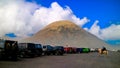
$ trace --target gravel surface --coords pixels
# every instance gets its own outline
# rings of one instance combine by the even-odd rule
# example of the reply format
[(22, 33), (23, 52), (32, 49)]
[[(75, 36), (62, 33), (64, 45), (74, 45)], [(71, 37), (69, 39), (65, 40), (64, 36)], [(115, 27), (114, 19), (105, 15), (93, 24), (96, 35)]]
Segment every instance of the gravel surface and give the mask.
[(63, 56), (44, 56), (33, 58), (27, 58), (21, 59), (18, 61), (0, 61), (0, 68), (120, 68), (120, 53), (116, 52), (109, 52), (109, 54), (107, 55), (100, 55), (97, 53), (90, 53), (74, 54), (66, 54)]

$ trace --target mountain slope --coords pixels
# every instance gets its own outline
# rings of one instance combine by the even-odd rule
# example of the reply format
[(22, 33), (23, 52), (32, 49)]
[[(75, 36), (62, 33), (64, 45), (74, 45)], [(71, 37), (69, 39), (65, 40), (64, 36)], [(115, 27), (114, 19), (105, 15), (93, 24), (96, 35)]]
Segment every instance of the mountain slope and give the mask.
[(27, 40), (39, 42), (43, 44), (59, 45), (60, 45), (67, 46), (65, 45), (76, 47), (83, 47), (98, 48), (104, 46), (108, 48), (110, 48), (110, 46), (101, 40), (99, 39), (95, 36), (87, 32), (75, 24), (69, 21), (65, 20), (61, 21), (58, 21), (54, 22), (51, 24), (50, 24), (35, 34), (35, 35), (31, 37), (26, 39)]

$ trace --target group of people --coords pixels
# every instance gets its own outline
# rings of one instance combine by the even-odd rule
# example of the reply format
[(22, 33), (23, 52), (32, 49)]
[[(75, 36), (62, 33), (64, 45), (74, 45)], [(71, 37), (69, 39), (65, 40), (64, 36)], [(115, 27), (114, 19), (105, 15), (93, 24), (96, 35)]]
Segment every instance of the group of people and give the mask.
[(107, 56), (108, 52), (106, 48), (107, 47), (102, 46), (104, 47), (102, 49), (98, 49), (99, 54), (106, 54)]

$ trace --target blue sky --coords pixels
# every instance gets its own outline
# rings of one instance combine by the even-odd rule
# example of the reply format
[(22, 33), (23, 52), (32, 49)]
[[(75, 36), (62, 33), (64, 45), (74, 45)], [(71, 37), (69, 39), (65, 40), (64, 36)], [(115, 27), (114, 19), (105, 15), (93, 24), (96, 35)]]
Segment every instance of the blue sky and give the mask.
[(111, 22), (115, 23), (113, 24), (118, 24), (118, 23), (120, 20), (120, 7), (119, 9), (120, 4), (120, 0), (28, 0), (26, 1), (35, 2), (41, 5), (46, 7), (50, 7), (51, 3), (53, 2), (57, 2), (63, 7), (67, 6), (66, 5), (70, 7), (70, 8), (76, 16), (80, 18), (84, 17), (88, 17), (91, 21), (92, 22), (86, 25), (87, 27), (93, 24), (93, 23), (96, 19), (100, 21), (99, 25), (100, 25), (101, 28), (104, 28), (110, 26), (112, 23)]
[[(0, 14), (1, 14), (0, 18), (0, 22), (4, 22), (5, 23), (1, 23), (0, 28), (1, 26), (0, 35), (0, 36), (5, 35), (11, 37), (18, 37), (25, 36), (23, 37), (31, 36), (38, 31), (44, 27), (49, 24), (51, 24), (47, 22), (53, 22), (53, 21), (66, 19), (70, 20), (74, 22), (84, 29), (93, 34), (99, 38), (110, 44), (115, 45), (120, 45), (120, 7), (119, 9), (120, 4), (120, 0), (19, 0), (21, 1), (15, 0), (1, 0), (0, 3)], [(5, 27), (7, 26), (9, 29), (2, 27), (6, 24), (7, 24)], [(48, 20), (44, 20), (41, 16), (46, 18)], [(55, 20), (57, 14), (58, 14), (58, 18)], [(13, 26), (9, 28), (9, 25)], [(61, 12), (60, 16), (59, 13), (57, 12)], [(50, 18), (49, 16), (53, 17), (54, 18)], [(50, 14), (55, 13), (52, 15)], [(34, 24), (32, 23), (35, 22)], [(48, 17), (47, 15), (48, 13)]]

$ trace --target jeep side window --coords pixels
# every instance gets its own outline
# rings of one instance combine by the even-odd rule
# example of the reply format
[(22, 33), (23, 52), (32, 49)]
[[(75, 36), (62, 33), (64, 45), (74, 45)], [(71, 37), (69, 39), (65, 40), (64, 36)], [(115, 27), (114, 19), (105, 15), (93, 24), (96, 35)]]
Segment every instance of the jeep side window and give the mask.
[(6, 43), (6, 49), (9, 49), (10, 45), (10, 43)]
[(41, 48), (41, 45), (40, 44), (36, 44), (36, 48)]
[(0, 48), (4, 48), (4, 42), (2, 41), (0, 41)]

